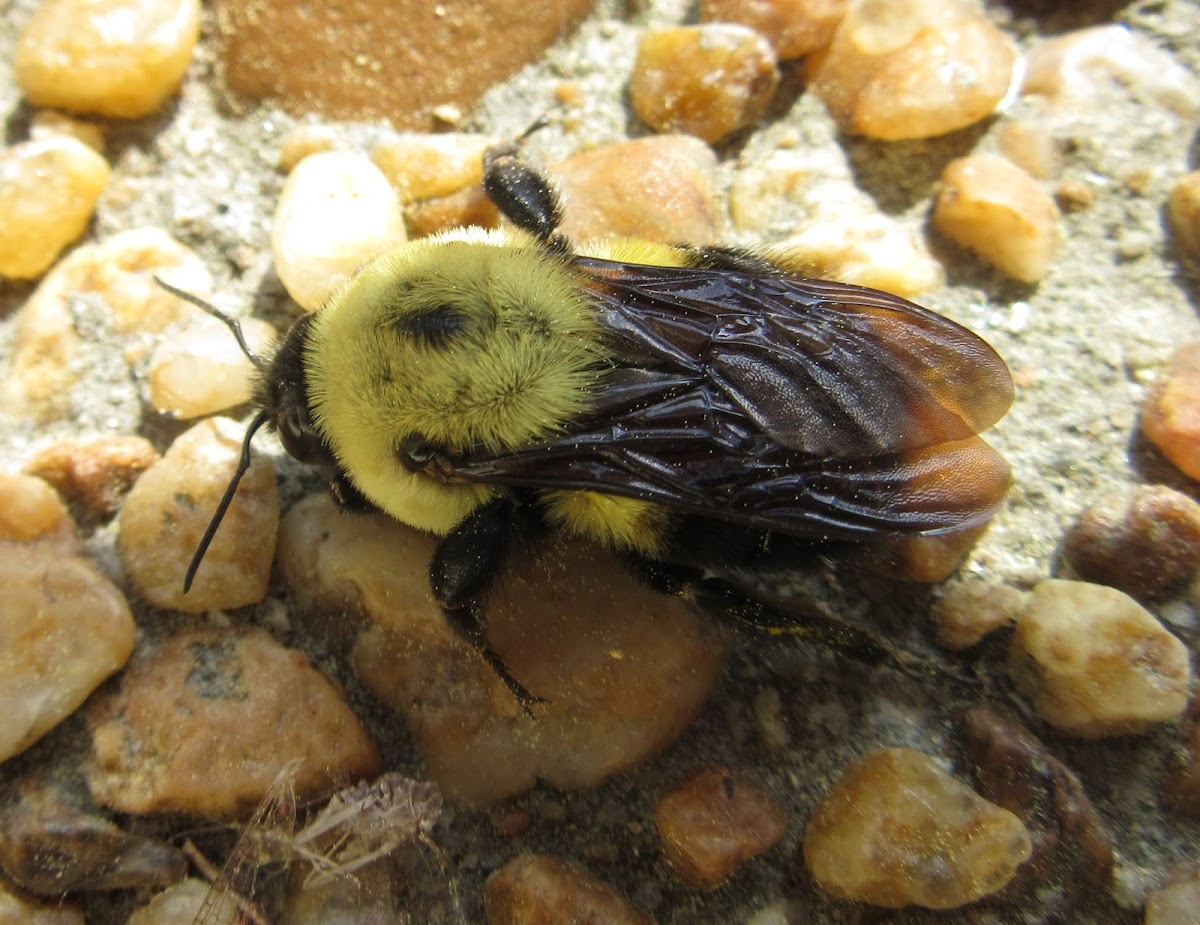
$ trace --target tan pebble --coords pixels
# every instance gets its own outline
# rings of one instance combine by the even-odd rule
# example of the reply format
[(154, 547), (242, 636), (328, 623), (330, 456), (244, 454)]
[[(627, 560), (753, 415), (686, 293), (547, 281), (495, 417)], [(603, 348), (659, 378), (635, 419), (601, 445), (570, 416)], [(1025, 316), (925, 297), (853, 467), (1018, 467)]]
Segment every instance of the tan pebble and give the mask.
[(932, 758), (908, 748), (892, 748), (872, 752), (850, 766), (823, 798), (810, 821), (804, 843), (804, 859), (819, 887), (837, 897), (893, 908), (915, 905), (936, 909), (955, 908), (995, 892), (1007, 884), (1032, 851), (1029, 835), (1016, 815), (989, 802), (945, 772)]
[(30, 126), (30, 139), (36, 141), (65, 135), (83, 143), (103, 156), (106, 146), (105, 128), (97, 123), (75, 118), (53, 110), (42, 110), (35, 115)]
[(382, 173), (363, 155), (346, 152), (323, 152), (304, 158), (288, 176), (273, 218), (271, 241), (275, 269), (290, 296), (305, 309), (315, 310), (367, 260), (407, 240), (399, 197)]
[(570, 239), (579, 241), (610, 236), (631, 236), (669, 244), (680, 243), (703, 246), (717, 243), (717, 211), (714, 203), (713, 180), (716, 168), (716, 156), (702, 141), (686, 135), (654, 136), (616, 144), (578, 154), (554, 166), (551, 171), (565, 197), (565, 218), (560, 230)]
[(1113, 24), (1068, 32), (1046, 40), (1034, 48), (1028, 58), (1023, 93), (1047, 96), (1061, 105), (1094, 107), (1104, 104), (1103, 86), (1116, 80), (1132, 88), (1138, 97), (1156, 101), (1181, 115), (1194, 117), (1200, 110), (1200, 82), (1166, 50), (1157, 46), (1149, 37), (1133, 31), (1124, 25)]
[(1035, 587), (1030, 606), (1018, 622), (1009, 651), (1009, 669), (1019, 690), (1032, 701), (1039, 715), (1061, 732), (1084, 738), (1097, 738), (1143, 731), (1152, 724), (1176, 719), (1185, 711), (1190, 674), (1187, 648), (1134, 600), (1116, 589), (1079, 581), (1047, 580)]
[(177, 438), (162, 459), (143, 473), (127, 497), (120, 516), (120, 551), (128, 576), (140, 595), (151, 604), (193, 613), (259, 603), (266, 595), (279, 517), (279, 503), (274, 467), (265, 456), (253, 454), (251, 463), (199, 569), (190, 592), (184, 594), (183, 583), (186, 570), (230, 480), (241, 453), (243, 428), (226, 419), (206, 419)]
[(339, 613), (337, 627), (346, 633), (367, 617), (375, 624), (357, 637), (351, 657), (352, 670), (377, 698), (403, 713), (422, 746), (428, 773), (450, 799), (479, 805), (527, 790), (539, 778), (560, 789), (583, 788), (647, 759), (673, 741), (704, 703), (724, 663), (728, 637), (704, 623), (680, 600), (652, 593), (623, 573), (612, 556), (575, 544), (517, 563), (488, 601), (488, 639), (516, 679), (547, 702), (535, 705), (530, 718), (485, 661), (450, 628), (428, 589), (428, 566), (437, 541), (388, 518), (339, 515), (330, 498), (315, 495), (294, 506), (283, 521), (278, 556), (281, 576), (304, 614)]
[(9, 278), (32, 279), (41, 275), (66, 247), (82, 235), (91, 219), (96, 204), (108, 181), (110, 169), (104, 158), (84, 143), (64, 134), (16, 145), (0, 153), (0, 211), (6, 218), (0, 225), (0, 274)]
[(198, 919), (202, 911), (202, 906), (210, 890), (210, 884), (194, 877), (188, 877), (157, 894), (145, 904), (136, 908), (127, 920), (127, 925), (178, 925)]
[[(250, 400), (257, 369), (241, 350), (227, 326), (214, 319), (203, 319), (159, 342), (150, 358), (149, 375), (150, 402), (156, 410), (183, 419), (199, 417), (224, 411)], [(239, 323), (248, 346), (260, 357), (268, 354), (277, 337), (275, 329), (265, 321), (253, 318), (241, 318)]]
[(1014, 622), (1027, 606), (1028, 594), (1010, 586), (988, 580), (967, 578), (946, 587), (932, 608), (932, 617), (939, 644), (953, 651), (960, 651), (972, 647), (996, 629)]
[(941, 135), (970, 125), (994, 113), (1009, 92), (1018, 57), (1015, 46), (1001, 31), (991, 24), (972, 0), (949, 0), (937, 4), (914, 0), (881, 0), (851, 6), (835, 32), (831, 45), (811, 60), (812, 86), (845, 130), (885, 140), (903, 140)]
[(933, 223), (940, 232), (958, 243), (975, 251), (1006, 274), (1026, 283), (1036, 283), (1048, 271), (1061, 239), (1060, 213), (1053, 199), (1027, 174), (1006, 159), (990, 155), (974, 155), (950, 162), (943, 173), (941, 190), (934, 210)]
[(1113, 836), (1089, 799), (1078, 777), (1013, 717), (987, 706), (974, 706), (964, 714), (962, 725), (965, 756), (973, 769), (983, 796), (1019, 816), (1032, 838), (1032, 855), (1008, 886), (1007, 896), (1021, 895), (1034, 885), (1048, 882), (1061, 885), (1071, 906), (1083, 900), (1089, 890), (1107, 890), (1112, 884), (1114, 865)]
[(0, 701), (4, 706), (0, 735), (0, 762), (24, 750), (73, 712), (106, 679), (126, 664), (133, 649), (136, 627), (124, 595), (86, 559), (66, 555), (50, 546), (4, 544), (0, 551), (0, 647), (5, 654), (0, 667)]
[(1148, 893), (1146, 901), (1144, 925), (1195, 925), (1198, 920), (1197, 910), (1200, 909), (1200, 875), (1193, 871), (1192, 876), (1176, 880)]
[(386, 3), (357, 3), (351, 12), (342, 6), (323, 4), (302, 7), (290, 0), (261, 0), (249, 5), (242, 0), (218, 0), (216, 14), (226, 84), (234, 93), (247, 98), (272, 100), (296, 116), (318, 113), (330, 118), (348, 120), (384, 119), (401, 128), (429, 131), (444, 123), (460, 124), (462, 110), (472, 109), (485, 91), (539, 57), (548, 46), (563, 39), (592, 7), (595, 0), (555, 0), (554, 7), (508, 0), (392, 0)]
[(27, 543), (35, 542), (67, 556), (81, 554), (82, 546), (75, 523), (54, 488), (46, 480), (29, 475), (0, 472), (0, 541)]
[(1081, 579), (1114, 587), (1142, 601), (1152, 601), (1181, 588), (1200, 568), (1200, 504), (1182, 493), (1161, 485), (1137, 486), (1130, 493), (1109, 495), (1086, 508), (1065, 535), (1061, 547), (1063, 559)]
[[(875, 573), (907, 580), (932, 584), (942, 582), (955, 573), (969, 552), (988, 529), (988, 522), (938, 534), (907, 536), (884, 539), (859, 555), (859, 560), (867, 565)], [(1007, 466), (994, 455), (994, 451), (982, 439), (976, 438), (976, 442), (990, 457), (976, 473), (994, 482), (1003, 479), (1005, 487), (1009, 479)], [(1003, 494), (1003, 489), (997, 486), (990, 492)]]
[(377, 144), (371, 151), (371, 160), (396, 189), (404, 203), (448, 195), (466, 187), (478, 186), (483, 180), (483, 154), (496, 142), (488, 136), (468, 133), (447, 133), (443, 134), (404, 134), (391, 137)]
[(586, 99), (586, 93), (581, 83), (575, 80), (564, 80), (556, 84), (554, 90), (555, 99), (563, 106), (571, 109), (581, 107)]
[(700, 18), (702, 22), (729, 22), (742, 24), (759, 32), (768, 40), (781, 60), (788, 60), (801, 57), (824, 47), (829, 43), (848, 6), (848, 0), (718, 0), (700, 0)]
[(284, 765), (293, 759), (303, 759), (292, 784), (298, 796), (314, 796), (348, 780), (378, 775), (381, 763), (376, 747), (337, 687), (296, 650), (285, 648), (262, 630), (185, 629), (140, 653), (121, 676), (118, 688), (94, 700), (87, 713), (92, 739), (91, 760), (84, 770), (94, 799), (109, 808), (128, 813), (187, 812), (211, 818), (245, 814), (262, 798)]
[(46, 0), (22, 33), (15, 60), (16, 81), (32, 104), (112, 117), (137, 118), (151, 113), (177, 90), (189, 66), (200, 29), (198, 0)]
[(1054, 196), (1056, 202), (1062, 212), (1078, 212), (1087, 210), (1094, 203), (1095, 195), (1093, 187), (1083, 181), (1068, 179), (1061, 182), (1055, 189)]
[(690, 887), (709, 890), (719, 887), (746, 861), (764, 853), (778, 843), (786, 829), (786, 817), (783, 808), (765, 791), (726, 768), (715, 767), (706, 769), (680, 783), (660, 799), (655, 810), (655, 821), (663, 846), (664, 856), (678, 877)]
[(1200, 698), (1194, 700), (1188, 714), (1187, 721), (1183, 726), (1180, 746), (1177, 750), (1162, 786), (1164, 803), (1172, 810), (1194, 819), (1200, 819)]
[(535, 925), (554, 922), (584, 922), (608, 925), (652, 925), (651, 920), (639, 911), (612, 886), (585, 873), (554, 856), (523, 853), (488, 878), (485, 896), (485, 912), (488, 925)]
[(279, 164), (283, 171), (290, 174), (304, 158), (314, 154), (340, 150), (342, 146), (338, 133), (333, 127), (320, 124), (303, 124), (289, 131), (280, 144)]
[(1183, 250), (1194, 257), (1200, 257), (1200, 169), (1189, 173), (1176, 182), (1171, 191), (1168, 203), (1168, 215), (1172, 229)]
[(1173, 355), (1166, 370), (1154, 385), (1143, 406), (1141, 422), (1145, 435), (1175, 466), (1192, 479), (1200, 480), (1200, 341), (1191, 341), (1180, 346)]
[(765, 111), (780, 80), (774, 54), (767, 40), (750, 28), (728, 24), (652, 28), (643, 35), (629, 83), (630, 101), (639, 118), (657, 132), (684, 132), (714, 143), (735, 131), (755, 123)]
[(0, 921), (8, 925), (87, 925), (82, 911), (73, 904), (65, 901), (61, 898), (47, 902), (23, 894), (0, 880)]
[(449, 194), (412, 203), (405, 207), (405, 217), (409, 233), (412, 238), (424, 237), (442, 231), (469, 226), (484, 228), (498, 228), (501, 224), (500, 212), (480, 185), (464, 188)]
[(997, 138), (999, 149), (1004, 156), (1031, 176), (1039, 180), (1053, 179), (1061, 172), (1063, 156), (1057, 140), (1042, 122), (1028, 119), (1007, 119), (1000, 127)]
[(26, 471), (47, 481), (68, 499), (83, 506), (94, 513), (107, 516), (115, 513), (128, 490), (142, 472), (159, 459), (159, 454), (146, 439), (134, 436), (113, 435), (92, 439), (71, 439), (52, 444), (35, 455), (26, 466)]

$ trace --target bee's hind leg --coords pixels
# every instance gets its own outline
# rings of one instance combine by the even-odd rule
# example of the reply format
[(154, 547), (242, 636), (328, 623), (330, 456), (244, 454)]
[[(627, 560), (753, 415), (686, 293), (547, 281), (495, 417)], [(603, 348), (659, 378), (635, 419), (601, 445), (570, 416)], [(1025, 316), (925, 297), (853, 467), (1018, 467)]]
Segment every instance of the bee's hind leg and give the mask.
[(505, 217), (518, 227), (528, 232), (553, 251), (570, 252), (569, 242), (557, 231), (563, 220), (561, 200), (549, 179), (519, 156), (523, 139), (543, 125), (544, 121), (540, 120), (516, 141), (491, 147), (485, 152), (483, 187), (488, 196)]
[(513, 554), (525, 546), (541, 530), (540, 522), (527, 513), (527, 509), (510, 497), (503, 497), (482, 505), (461, 521), (441, 542), (430, 565), (430, 584), (435, 598), (441, 606), (451, 627), (480, 653), (528, 713), (533, 704), (544, 702), (513, 678), (503, 660), (488, 643), (484, 615), (484, 602), (497, 576)]

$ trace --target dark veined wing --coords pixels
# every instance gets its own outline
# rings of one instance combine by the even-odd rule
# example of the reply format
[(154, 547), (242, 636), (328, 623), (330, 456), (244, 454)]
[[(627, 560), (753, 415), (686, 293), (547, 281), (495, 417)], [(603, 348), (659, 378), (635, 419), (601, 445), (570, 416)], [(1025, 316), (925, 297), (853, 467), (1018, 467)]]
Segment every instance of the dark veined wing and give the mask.
[(1001, 417), (1012, 400), (1011, 376), (995, 352), (973, 333), (931, 312), (883, 292), (774, 273), (643, 266), (578, 257), (577, 266), (607, 329), (615, 365), (587, 414), (559, 436), (511, 454), (463, 459), (454, 467), (456, 478), (514, 486), (593, 490), (663, 503), (676, 509), (805, 536), (855, 540), (883, 534), (950, 531), (981, 522), (994, 514), (1011, 481), (1005, 461), (975, 434)]

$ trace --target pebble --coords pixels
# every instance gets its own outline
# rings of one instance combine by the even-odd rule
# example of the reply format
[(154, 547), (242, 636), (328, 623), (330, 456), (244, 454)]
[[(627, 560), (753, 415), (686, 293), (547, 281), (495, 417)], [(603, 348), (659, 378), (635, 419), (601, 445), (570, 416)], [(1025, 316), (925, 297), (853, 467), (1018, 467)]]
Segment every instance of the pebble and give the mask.
[(1080, 579), (1114, 587), (1142, 602), (1158, 600), (1181, 589), (1200, 569), (1200, 504), (1184, 494), (1162, 485), (1143, 485), (1121, 494), (1111, 494), (1088, 506), (1079, 516), (1063, 538), (1061, 549), (1063, 559)]
[(839, 25), (828, 48), (810, 58), (808, 70), (813, 88), (843, 130), (889, 141), (937, 136), (969, 126), (993, 114), (1008, 95), (1019, 55), (1010, 38), (990, 23), (974, 0), (947, 0), (935, 4), (920, 0), (881, 0), (851, 6)]
[(65, 248), (82, 236), (91, 220), (97, 203), (109, 180), (110, 168), (103, 156), (81, 141), (66, 135), (56, 135), (21, 143), (0, 152), (0, 212), (6, 219), (0, 226), (0, 276), (17, 279), (39, 278), (54, 262)]
[(114, 434), (95, 438), (68, 439), (54, 443), (35, 454), (26, 465), (26, 472), (48, 482), (64, 497), (93, 514), (107, 517), (115, 514), (129, 489), (143, 471), (159, 459), (159, 454), (150, 442), (142, 437)]
[(990, 803), (943, 770), (934, 759), (910, 748), (874, 750), (850, 766), (824, 797), (810, 820), (804, 843), (804, 859), (819, 887), (837, 897), (895, 909), (915, 905), (936, 909), (953, 909), (998, 891), (1008, 883), (1031, 854), (1030, 836), (1014, 813)]
[(275, 269), (292, 299), (308, 310), (316, 310), (367, 261), (381, 253), (405, 242), (406, 235), (400, 198), (385, 176), (364, 154), (333, 151), (313, 154), (300, 161), (288, 177), (273, 216), (271, 243)]
[(94, 800), (123, 813), (184, 812), (210, 818), (225, 818), (247, 813), (260, 801), (285, 764), (294, 759), (304, 759), (292, 785), (301, 798), (329, 792), (346, 781), (378, 775), (381, 757), (364, 727), (346, 703), (342, 692), (298, 650), (285, 648), (261, 629), (185, 629), (140, 652), (120, 678), (118, 688), (95, 698), (87, 712), (92, 738), (91, 760), (84, 769)]
[[(1009, 885), (1009, 895), (1023, 892), (1032, 885), (1047, 883), (1061, 884), (1066, 896), (1060, 901), (1073, 908), (1090, 891), (1108, 890), (1113, 878), (1114, 858), (1112, 834), (1088, 798), (1077, 776), (1014, 718), (987, 706), (974, 706), (965, 713), (962, 724), (964, 749), (984, 797), (1017, 815), (1030, 833), (1033, 853)], [(1060, 907), (1057, 911), (1061, 919), (1070, 909)]]
[(190, 592), (183, 593), (184, 575), (240, 458), (243, 428), (228, 419), (205, 419), (178, 437), (160, 460), (144, 472), (129, 493), (120, 514), (119, 549), (128, 577), (142, 598), (153, 605), (192, 613), (256, 604), (266, 596), (279, 516), (279, 501), (274, 467), (265, 455), (251, 453), (251, 463), (194, 579)]
[[(82, 545), (77, 527), (58, 494), (48, 482), (34, 476), (0, 472), (0, 540), (43, 547), (60, 556), (74, 556), (82, 553)], [(9, 548), (6, 542), (1, 548)]]
[[(940, 583), (955, 573), (969, 552), (988, 529), (989, 523), (984, 523), (939, 534), (906, 536), (887, 538), (859, 552), (856, 558), (872, 573), (904, 580), (932, 584)], [(995, 489), (1002, 495), (1007, 488), (1008, 472), (1006, 464), (998, 463), (988, 446), (989, 459), (985, 462), (986, 468), (977, 469), (976, 476), (984, 474), (994, 480), (1005, 479), (1004, 487)], [(977, 438), (977, 443), (986, 447), (985, 441)]]
[(370, 159), (396, 189), (404, 203), (445, 196), (467, 187), (474, 187), (482, 184), (484, 154), (497, 143), (491, 136), (474, 133), (451, 132), (442, 134), (407, 133), (392, 136), (378, 143), (371, 151)]
[(1104, 102), (1103, 85), (1117, 81), (1128, 87), (1140, 98), (1157, 102), (1182, 116), (1195, 118), (1200, 112), (1200, 81), (1166, 50), (1159, 47), (1146, 35), (1133, 31), (1123, 24), (1111, 24), (1068, 32), (1048, 39), (1035, 47), (1028, 57), (1022, 93), (1047, 97), (1063, 109), (1084, 106), (1093, 109)]
[(313, 154), (340, 150), (343, 146), (341, 139), (335, 128), (322, 124), (302, 124), (289, 131), (280, 143), (279, 154), (279, 167), (286, 174), (290, 174), (302, 159)]
[(1193, 701), (1182, 731), (1182, 745), (1177, 750), (1173, 761), (1163, 783), (1163, 802), (1174, 811), (1194, 819), (1200, 819), (1200, 697)]
[(709, 23), (704, 25), (651, 28), (644, 33), (629, 81), (629, 97), (636, 115), (656, 132), (684, 132), (714, 144), (738, 130), (754, 124), (765, 113), (780, 80), (773, 48), (761, 34), (745, 26), (722, 23)]
[(769, 41), (779, 59), (789, 60), (805, 56), (828, 45), (849, 4), (849, 0), (756, 0), (750, 3), (743, 0), (701, 0), (699, 10), (700, 22), (728, 22), (741, 24), (757, 31)]
[(1173, 877), (1170, 882), (1148, 894), (1146, 900), (1144, 925), (1196, 925), (1200, 918), (1200, 872), (1194, 868), (1181, 876)]
[(1141, 427), (1146, 436), (1179, 470), (1192, 479), (1200, 480), (1200, 341), (1190, 341), (1177, 348), (1164, 372), (1158, 379), (1148, 395), (1142, 410)]
[(37, 763), (37, 770), (9, 779), (9, 795), (0, 809), (0, 867), (11, 882), (32, 893), (53, 898), (78, 891), (132, 889), (148, 891), (175, 882), (187, 873), (187, 861), (181, 851), (151, 836), (127, 832), (102, 815), (85, 798), (86, 789), (76, 773), (77, 756), (63, 750), (49, 764)]
[(554, 166), (550, 172), (564, 195), (564, 221), (559, 230), (570, 239), (579, 241), (614, 236), (630, 236), (667, 244), (712, 245), (718, 242), (718, 219), (713, 186), (717, 162), (712, 150), (698, 139), (685, 135), (660, 135), (614, 144), (578, 154)]
[(1036, 283), (1048, 272), (1062, 237), (1060, 213), (1054, 200), (1033, 178), (1006, 159), (982, 153), (955, 160), (948, 164), (942, 176), (942, 187), (934, 209), (933, 222), (938, 231), (963, 246), (975, 251), (1007, 275), (1026, 283)]
[(1085, 182), (1072, 179), (1067, 179), (1059, 183), (1054, 192), (1054, 199), (1062, 212), (1079, 212), (1084, 211), (1091, 207), (1095, 199), (1095, 192), (1092, 186)]
[(30, 140), (39, 140), (66, 135), (85, 144), (100, 154), (104, 154), (106, 147), (105, 127), (95, 122), (77, 118), (52, 110), (41, 110), (34, 114), (30, 124)]
[[(243, 352), (227, 326), (214, 318), (205, 318), (161, 340), (151, 356), (148, 375), (150, 404), (158, 411), (182, 419), (191, 419), (225, 411), (249, 401), (258, 370)], [(242, 334), (251, 350), (260, 357), (269, 355), (278, 335), (273, 325), (253, 317), (239, 319)]]
[(45, 0), (20, 36), (15, 62), (15, 75), (18, 84), (31, 104), (119, 118), (139, 118), (154, 111), (176, 92), (189, 67), (200, 31), (200, 0)]
[(405, 217), (410, 237), (415, 238), (427, 236), (442, 231), (471, 226), (482, 228), (497, 228), (502, 224), (501, 213), (480, 185), (463, 188), (449, 194), (410, 203), (405, 208)]
[(0, 650), (5, 653), (0, 663), (0, 703), (5, 704), (0, 725), (0, 762), (22, 752), (72, 713), (105, 680), (125, 665), (133, 650), (136, 628), (126, 597), (85, 558), (64, 555), (49, 545), (4, 543), (0, 548)]
[(111, 311), (109, 322), (121, 334), (155, 333), (199, 311), (156, 285), (153, 276), (160, 275), (179, 287), (203, 297), (212, 290), (212, 277), (198, 256), (159, 228), (139, 228), (121, 232), (103, 241), (77, 248), (50, 271), (20, 311), (17, 338), (10, 371), (2, 386), (4, 403), (10, 414), (45, 419), (70, 416), (74, 408), (72, 392), (88, 374), (82, 359), (83, 344), (77, 328), (73, 302), (80, 297), (92, 297)]
[(1185, 175), (1176, 182), (1170, 193), (1167, 209), (1171, 227), (1182, 250), (1193, 258), (1200, 258), (1200, 169)]
[(302, 7), (289, 0), (261, 0), (249, 5), (239, 0), (219, 0), (215, 7), (225, 82), (232, 92), (252, 100), (270, 100), (297, 116), (316, 114), (343, 120), (385, 119), (397, 127), (415, 130), (436, 130), (443, 114), (473, 108), (485, 90), (539, 58), (547, 47), (565, 37), (592, 7), (595, 0), (556, 0), (552, 11), (542, 5), (499, 0), (445, 0), (439, 3), (417, 0), (356, 4), (350, 14), (345, 7), (324, 4)]
[(86, 925), (83, 913), (78, 907), (60, 898), (50, 902), (43, 902), (24, 895), (0, 880), (0, 921), (7, 925)]
[(638, 910), (612, 886), (553, 856), (541, 854), (521, 854), (491, 876), (487, 882), (485, 897), (485, 913), (488, 925), (547, 925), (551, 923), (588, 923), (592, 925), (652, 925), (652, 920)]
[(764, 790), (725, 767), (712, 767), (701, 771), (679, 784), (660, 798), (655, 811), (655, 821), (662, 843), (664, 856), (674, 872), (689, 887), (706, 890), (716, 889), (731, 876), (748, 860), (763, 854), (778, 843), (786, 831), (787, 820), (783, 807)]
[(204, 921), (199, 917), (203, 911), (202, 907), (209, 893), (210, 885), (204, 881), (193, 877), (189, 877), (172, 885), (165, 890), (155, 895), (146, 904), (139, 907), (128, 917), (127, 925), (182, 925), (189, 922)]
[(1005, 119), (997, 132), (997, 144), (1003, 156), (1037, 180), (1051, 180), (1061, 173), (1063, 165), (1063, 154), (1059, 142), (1042, 120), (1026, 119)]
[(933, 605), (931, 614), (939, 644), (952, 651), (961, 651), (972, 647), (995, 630), (1014, 623), (1028, 605), (1029, 594), (1009, 585), (983, 579), (964, 578), (945, 588)]
[(341, 515), (326, 495), (305, 498), (287, 513), (280, 533), (279, 571), (302, 614), (339, 614), (338, 622), (324, 632), (353, 632), (365, 616), (374, 624), (356, 637), (350, 657), (351, 670), (378, 699), (404, 715), (422, 748), (427, 772), (450, 801), (483, 805), (529, 789), (539, 779), (558, 789), (581, 789), (646, 760), (675, 740), (706, 700), (724, 664), (729, 637), (677, 599), (652, 592), (626, 575), (610, 554), (576, 543), (517, 562), (488, 601), (488, 638), (515, 678), (547, 703), (535, 704), (529, 717), (487, 663), (450, 628), (429, 592), (427, 572), (436, 539), (383, 516)]
[(1009, 670), (1018, 689), (1031, 700), (1039, 716), (1063, 733), (1083, 738), (1096, 738), (1141, 732), (1155, 723), (1175, 720), (1184, 712), (1191, 675), (1187, 650), (1156, 618), (1125, 594), (1113, 588), (1084, 582), (1053, 579), (1040, 582), (1034, 590), (1028, 610), (1019, 618), (1009, 651)]

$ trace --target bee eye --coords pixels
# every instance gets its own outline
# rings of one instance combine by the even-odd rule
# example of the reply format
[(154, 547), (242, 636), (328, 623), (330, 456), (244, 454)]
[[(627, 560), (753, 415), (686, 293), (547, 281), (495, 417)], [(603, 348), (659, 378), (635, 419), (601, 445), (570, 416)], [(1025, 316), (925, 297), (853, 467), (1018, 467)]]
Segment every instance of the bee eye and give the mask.
[(323, 443), (313, 427), (306, 410), (298, 404), (289, 404), (281, 408), (276, 423), (280, 440), (287, 452), (301, 462), (316, 463), (326, 454)]

